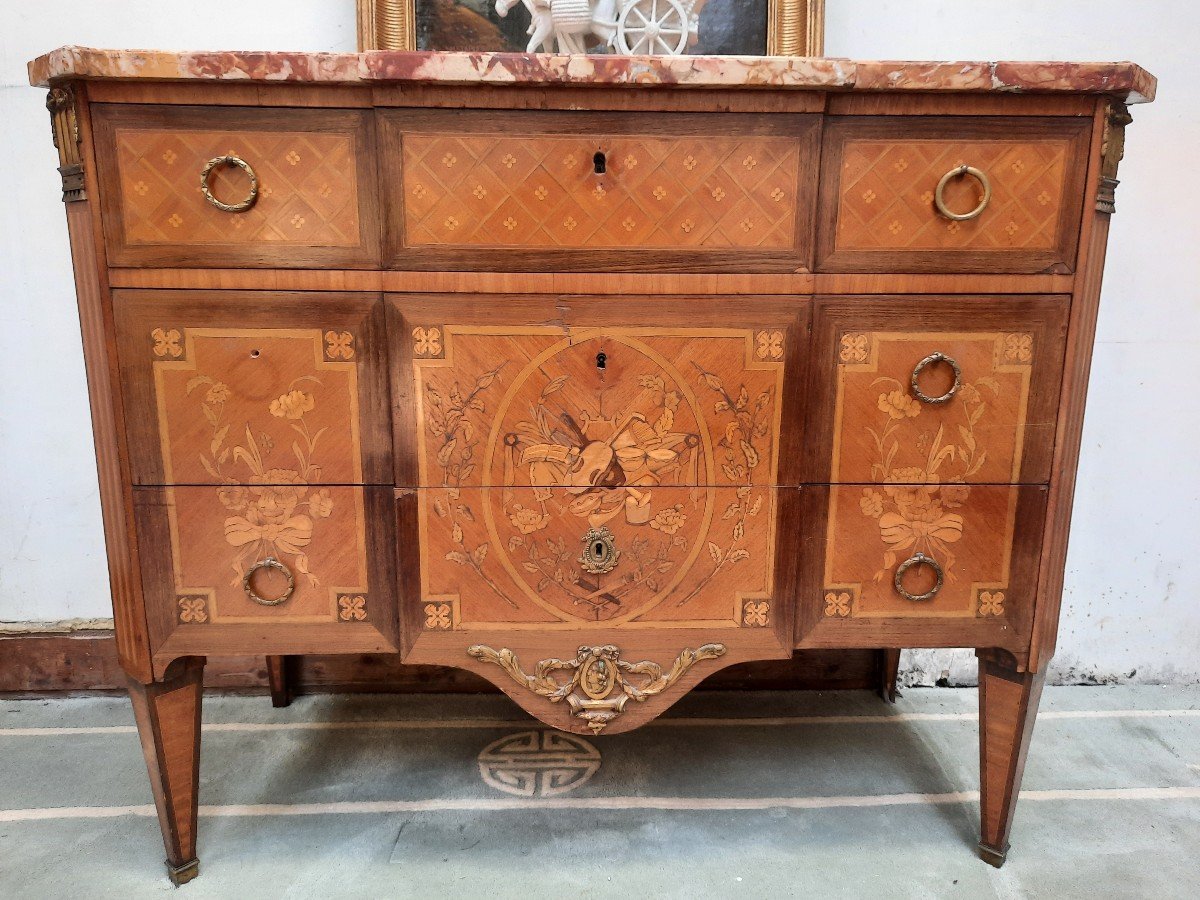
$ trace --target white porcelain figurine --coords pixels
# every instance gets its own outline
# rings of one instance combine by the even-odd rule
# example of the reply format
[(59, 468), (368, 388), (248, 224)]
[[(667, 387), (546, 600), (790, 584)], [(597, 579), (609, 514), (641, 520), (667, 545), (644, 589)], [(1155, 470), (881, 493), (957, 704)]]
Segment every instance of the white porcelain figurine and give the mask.
[[(604, 46), (624, 55), (681, 55), (697, 39), (699, 10), (706, 0), (621, 0), (618, 7), (618, 0), (520, 0), (530, 12), (531, 20), (527, 52), (583, 53), (587, 51), (589, 34)], [(515, 6), (518, 0), (496, 0), (496, 12), (503, 17)]]

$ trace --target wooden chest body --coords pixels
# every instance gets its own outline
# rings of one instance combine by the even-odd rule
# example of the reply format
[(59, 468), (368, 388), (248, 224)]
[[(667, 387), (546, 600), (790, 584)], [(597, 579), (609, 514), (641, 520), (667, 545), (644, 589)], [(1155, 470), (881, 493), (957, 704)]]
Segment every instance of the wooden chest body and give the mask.
[[(985, 781), (1003, 785), (984, 806), (984, 848), (1000, 859), (1041, 673), (1052, 654), (1094, 318), (1124, 112), (1123, 97), (1153, 80), (1133, 67), (1112, 67), (1130, 86), (1097, 90), (1087, 84), (1031, 95), (951, 90), (861, 90), (814, 66), (805, 90), (712, 83), (638, 90), (616, 83), (447, 84), (455, 79), (340, 76), (305, 84), (74, 80), (45, 61), (64, 173), (97, 439), (119, 646), (153, 744), (174, 741), (150, 712), (160, 697), (198, 697), (197, 659), (208, 655), (397, 652), (406, 661), (464, 667), (490, 679), (533, 715), (564, 731), (613, 734), (654, 718), (702, 678), (730, 663), (788, 657), (796, 648), (971, 646), (983, 657), (984, 694), (1003, 710), (984, 723)], [(194, 859), (194, 829), (168, 800), (178, 788), (158, 765), (169, 854), (177, 869)]]

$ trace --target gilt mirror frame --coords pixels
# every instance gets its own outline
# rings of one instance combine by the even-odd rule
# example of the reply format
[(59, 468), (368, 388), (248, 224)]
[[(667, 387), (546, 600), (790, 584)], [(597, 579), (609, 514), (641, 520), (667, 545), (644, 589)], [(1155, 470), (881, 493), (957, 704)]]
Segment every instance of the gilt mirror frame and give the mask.
[[(766, 56), (819, 56), (823, 54), (825, 0), (768, 0)], [(416, 50), (416, 0), (357, 0), (358, 44), (360, 51), (375, 50)]]

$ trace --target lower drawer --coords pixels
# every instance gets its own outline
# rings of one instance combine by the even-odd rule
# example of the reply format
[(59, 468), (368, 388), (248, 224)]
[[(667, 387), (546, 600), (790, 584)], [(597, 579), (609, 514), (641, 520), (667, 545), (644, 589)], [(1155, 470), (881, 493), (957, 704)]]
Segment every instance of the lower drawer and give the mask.
[(465, 631), (492, 628), (574, 632), (593, 625), (604, 629), (690, 626), (711, 634), (772, 626), (785, 611), (775, 608), (775, 552), (779, 491), (771, 487), (630, 487), (579, 489), (513, 487), (453, 490), (430, 489), (419, 492), (422, 604), (449, 608), (450, 613), (424, 625), (424, 629)]
[(221, 486), (178, 486), (135, 489), (137, 531), (151, 641), (157, 663), (164, 664), (181, 655), (364, 652), (393, 651), (397, 648), (390, 488), (306, 485), (233, 484)]
[(806, 542), (797, 620), (797, 646), (925, 646), (998, 647), (1018, 651), (1028, 648), (1046, 498), (1043, 485), (863, 484), (811, 487), (805, 490), (805, 521), (811, 525)]
[(537, 718), (555, 728), (580, 733), (625, 731), (659, 714), (700, 680), (725, 666), (753, 660), (787, 658), (791, 653), (793, 588), (776, 578), (779, 533), (795, 533), (799, 491), (752, 485), (712, 487), (644, 483), (649, 477), (615, 487), (446, 487), (397, 491), (405, 663), (456, 666), (486, 677)]

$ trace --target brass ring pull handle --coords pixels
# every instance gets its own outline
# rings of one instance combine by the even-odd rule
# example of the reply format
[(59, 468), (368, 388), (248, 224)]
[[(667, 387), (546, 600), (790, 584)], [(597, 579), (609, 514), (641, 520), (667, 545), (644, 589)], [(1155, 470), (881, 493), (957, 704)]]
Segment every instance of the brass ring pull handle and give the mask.
[[(919, 551), (918, 553), (901, 563), (897, 568), (894, 579), (894, 587), (899, 594), (906, 599), (913, 602), (923, 602), (931, 600), (942, 588), (944, 581), (944, 573), (942, 567), (932, 558)], [(903, 587), (902, 580), (905, 573), (911, 568), (919, 565), (924, 565), (932, 568), (936, 575), (936, 584), (928, 591), (919, 595), (912, 594)]]
[[(256, 202), (259, 190), (257, 176), (252, 168), (246, 161), (235, 155), (225, 155), (212, 158), (205, 165), (200, 176), (200, 182), (201, 190), (206, 201), (218, 209), (227, 212), (241, 212), (250, 209)], [(241, 168), (248, 176), (250, 183), (249, 193), (245, 199), (237, 203), (227, 204), (217, 199), (212, 193), (209, 186), (209, 178), (213, 170), (220, 165), (226, 165)]]
[[(914, 396), (921, 402), (928, 404), (940, 404), (948, 402), (961, 388), (962, 380), (961, 366), (951, 357), (941, 352), (935, 352), (920, 361), (914, 368), (911, 378), (911, 390)], [(942, 395), (934, 397), (925, 394), (919, 387), (919, 377), (922, 371), (928, 366), (942, 361), (952, 367), (954, 374), (954, 380), (952, 386)]]
[[(243, 578), (243, 587), (248, 597), (254, 602), (264, 606), (278, 606), (290, 599), (294, 592), (295, 584), (294, 576), (288, 567), (273, 557), (268, 557), (251, 566)], [(280, 596), (274, 599), (266, 599), (256, 593), (253, 589), (251, 583), (251, 579), (255, 571), (267, 568), (274, 569), (283, 573), (287, 580), (287, 588)]]
[[(991, 198), (992, 190), (989, 179), (983, 171), (967, 165), (962, 165), (944, 174), (938, 184), (934, 196), (935, 206), (939, 214), (948, 219), (956, 221), (965, 221), (973, 219), (981, 215), (989, 203)], [(946, 186), (952, 178), (960, 177), (965, 175), (973, 177), (977, 180), (982, 188), (982, 196), (977, 206), (969, 212), (961, 214), (955, 213), (949, 210), (945, 203), (944, 192)]]

